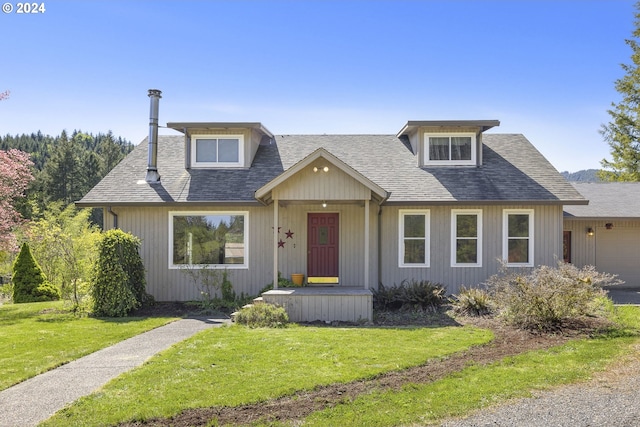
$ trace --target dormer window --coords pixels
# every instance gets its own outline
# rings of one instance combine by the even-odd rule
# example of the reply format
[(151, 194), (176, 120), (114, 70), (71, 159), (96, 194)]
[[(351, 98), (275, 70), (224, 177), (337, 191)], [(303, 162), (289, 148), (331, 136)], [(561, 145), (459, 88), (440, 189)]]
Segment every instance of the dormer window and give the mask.
[(448, 133), (444, 134), (430, 133), (424, 133), (425, 152), (424, 163), (426, 165), (476, 165), (476, 133)]
[(192, 135), (191, 151), (192, 167), (199, 168), (244, 167), (244, 135)]

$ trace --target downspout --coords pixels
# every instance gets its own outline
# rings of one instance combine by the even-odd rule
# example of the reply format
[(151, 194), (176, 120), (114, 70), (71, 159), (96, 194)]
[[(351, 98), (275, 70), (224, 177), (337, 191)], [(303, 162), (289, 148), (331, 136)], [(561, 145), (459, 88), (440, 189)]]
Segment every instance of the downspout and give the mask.
[(111, 206), (108, 207), (108, 211), (113, 217), (113, 228), (116, 229), (118, 228), (118, 215), (113, 211)]
[(382, 267), (381, 263), (382, 251), (382, 241), (381, 236), (382, 226), (381, 222), (382, 206), (378, 203), (378, 229), (377, 238), (378, 242), (377, 249), (377, 260), (378, 280), (378, 284), (376, 284), (376, 289), (378, 289), (381, 282)]

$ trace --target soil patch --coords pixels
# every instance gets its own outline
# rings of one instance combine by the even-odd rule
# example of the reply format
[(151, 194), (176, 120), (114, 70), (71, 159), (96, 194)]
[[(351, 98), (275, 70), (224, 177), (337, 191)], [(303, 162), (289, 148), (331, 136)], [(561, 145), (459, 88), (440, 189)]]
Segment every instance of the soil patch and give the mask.
[(479, 327), (490, 329), (495, 333), (495, 339), (486, 345), (474, 347), (464, 352), (458, 353), (442, 359), (432, 360), (421, 366), (383, 374), (371, 379), (356, 381), (345, 384), (334, 384), (296, 393), (292, 395), (255, 404), (233, 407), (218, 407), (190, 409), (170, 418), (160, 418), (120, 424), (121, 427), (148, 426), (170, 426), (179, 427), (212, 425), (212, 421), (216, 420), (216, 425), (245, 425), (253, 422), (288, 421), (300, 420), (314, 412), (335, 406), (352, 400), (360, 395), (374, 391), (399, 390), (406, 384), (423, 384), (438, 380), (450, 374), (463, 369), (471, 364), (486, 365), (504, 358), (532, 350), (543, 349), (558, 345), (578, 336), (587, 336), (604, 325), (593, 323), (578, 323), (571, 325), (565, 325), (561, 332), (554, 334), (541, 334), (515, 329), (493, 319), (485, 318), (452, 318), (443, 313), (418, 316), (411, 314), (386, 313), (381, 316), (377, 315), (376, 325), (388, 326), (413, 325), (435, 327), (456, 324), (472, 324)]

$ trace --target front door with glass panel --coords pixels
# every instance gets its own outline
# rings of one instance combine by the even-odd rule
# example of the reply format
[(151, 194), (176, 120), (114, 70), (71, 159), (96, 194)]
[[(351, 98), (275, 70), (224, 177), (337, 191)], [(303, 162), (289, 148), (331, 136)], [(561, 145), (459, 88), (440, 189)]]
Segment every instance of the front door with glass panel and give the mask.
[(339, 269), (339, 213), (308, 213), (308, 252), (307, 269), (308, 283), (338, 283)]

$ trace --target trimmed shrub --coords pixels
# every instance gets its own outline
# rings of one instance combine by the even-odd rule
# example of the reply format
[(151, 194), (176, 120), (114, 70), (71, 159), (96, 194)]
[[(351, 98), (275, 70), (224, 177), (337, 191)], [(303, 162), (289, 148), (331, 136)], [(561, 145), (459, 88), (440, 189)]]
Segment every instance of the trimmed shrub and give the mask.
[(477, 288), (467, 288), (462, 286), (460, 291), (457, 295), (453, 295), (449, 300), (454, 313), (469, 316), (482, 316), (489, 315), (494, 311), (495, 305), (491, 298), (490, 294), (485, 289)]
[(499, 309), (499, 313), (507, 322), (524, 329), (533, 329), (550, 331), (559, 329), (563, 323), (586, 317), (599, 317), (606, 316), (606, 292), (601, 287), (621, 283), (614, 275), (597, 272), (593, 266), (579, 267), (559, 261), (557, 267), (543, 266), (537, 267), (527, 274), (520, 272), (503, 272), (490, 278), (487, 283), (490, 292)]
[(443, 285), (424, 280), (419, 281), (415, 280), (408, 281), (404, 280), (399, 284), (392, 287), (386, 287), (382, 284), (379, 285), (378, 290), (374, 290), (373, 295), (375, 308), (381, 310), (418, 309), (436, 309), (442, 306), (446, 300), (445, 296), (446, 290)]
[(93, 314), (97, 316), (116, 317), (126, 316), (129, 312), (147, 303), (152, 302), (152, 297), (145, 290), (146, 283), (143, 264), (138, 251), (140, 240), (131, 234), (116, 229), (107, 231), (103, 234), (99, 243), (99, 251), (98, 258), (95, 264), (90, 284), (90, 289), (93, 302)]
[(267, 328), (281, 328), (286, 327), (289, 322), (288, 315), (283, 307), (265, 303), (260, 303), (243, 308), (235, 315), (235, 322), (242, 325), (252, 328), (266, 327)]
[(45, 276), (41, 268), (33, 257), (28, 244), (24, 242), (13, 266), (13, 275), (12, 279), (13, 285), (13, 303), (24, 303), (44, 301), (60, 300), (60, 292), (57, 288), (47, 281)]

